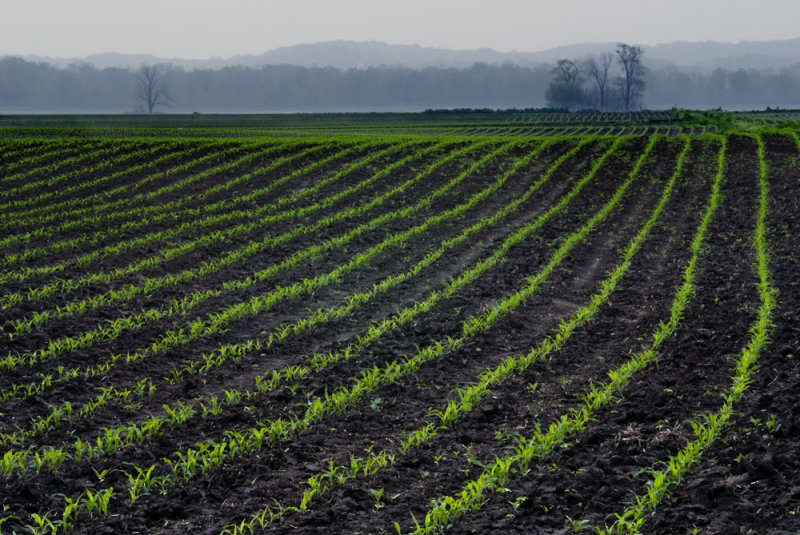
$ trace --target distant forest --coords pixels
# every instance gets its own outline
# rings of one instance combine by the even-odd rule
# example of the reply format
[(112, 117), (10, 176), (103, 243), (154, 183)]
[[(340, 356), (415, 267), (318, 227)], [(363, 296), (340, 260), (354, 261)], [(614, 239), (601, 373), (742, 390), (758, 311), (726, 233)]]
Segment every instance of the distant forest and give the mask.
[[(162, 95), (152, 108), (156, 112), (240, 113), (350, 111), (414, 111), (434, 108), (526, 108), (547, 106), (546, 92), (554, 77), (554, 64), (525, 67), (511, 64), (495, 65), (477, 63), (468, 68), (444, 68), (372, 67), (364, 69), (343, 69), (286, 65), (189, 70), (171, 65), (158, 65), (156, 85)], [(120, 68), (99, 69), (87, 64), (75, 64), (62, 68), (45, 63), (35, 63), (12, 57), (0, 58), (0, 113), (118, 113), (148, 111), (141, 94), (141, 72)], [(767, 107), (800, 108), (800, 70), (799, 66), (778, 71), (750, 69), (725, 70), (721, 68), (705, 73), (689, 72), (676, 66), (644, 71), (645, 87), (640, 105), (649, 109), (689, 108), (762, 109)]]

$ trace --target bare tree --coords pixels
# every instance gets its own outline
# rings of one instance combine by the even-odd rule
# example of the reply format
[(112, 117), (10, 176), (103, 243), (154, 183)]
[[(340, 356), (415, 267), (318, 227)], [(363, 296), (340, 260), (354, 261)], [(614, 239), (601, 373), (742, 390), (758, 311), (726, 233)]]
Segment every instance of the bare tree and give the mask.
[(587, 58), (583, 63), (584, 68), (596, 85), (598, 101), (598, 106), (601, 111), (606, 110), (606, 102), (608, 74), (610, 68), (614, 60), (614, 54), (607, 52), (600, 55), (599, 58), (591, 57)]
[(638, 46), (632, 46), (622, 43), (618, 44), (616, 52), (618, 61), (622, 67), (624, 76), (620, 80), (620, 87), (624, 110), (629, 111), (634, 107), (644, 88), (643, 71), (643, 67), (641, 63), (641, 59), (643, 52), (642, 48)]
[(142, 109), (152, 114), (154, 110), (158, 105), (168, 105), (169, 97), (163, 86), (160, 69), (155, 65), (143, 65), (140, 69), (137, 75), (137, 82), (136, 97)]

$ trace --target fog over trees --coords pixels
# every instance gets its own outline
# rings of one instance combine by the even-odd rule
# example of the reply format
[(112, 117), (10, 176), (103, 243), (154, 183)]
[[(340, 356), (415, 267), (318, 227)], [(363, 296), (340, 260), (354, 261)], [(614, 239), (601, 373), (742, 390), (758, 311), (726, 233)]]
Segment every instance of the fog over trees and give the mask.
[(161, 70), (158, 65), (144, 65), (138, 71), (136, 77), (136, 99), (138, 103), (135, 111), (153, 113), (158, 106), (165, 106), (169, 104), (170, 99), (162, 81)]
[[(650, 49), (638, 50), (638, 68), (628, 80), (620, 52), (637, 51), (635, 45), (626, 50), (612, 44), (599, 48), (576, 47), (564, 49), (576, 54), (557, 57), (532, 65), (478, 62), (467, 66), (413, 66), (393, 65), (346, 68), (267, 64), (262, 66), (228, 66), (220, 68), (193, 68), (166, 63), (100, 68), (81, 61), (62, 66), (11, 57), (0, 58), (0, 113), (102, 113), (153, 112), (187, 113), (337, 111), (415, 111), (433, 108), (525, 108), (553, 105), (575, 109), (624, 109), (626, 104), (631, 108), (697, 108), (762, 109), (768, 107), (800, 107), (800, 63), (764, 68), (734, 66), (711, 68), (681, 66), (650, 56)], [(145, 70), (156, 74), (149, 97)], [(552, 97), (567, 94), (566, 100)]]
[[(546, 92), (547, 106), (575, 110), (579, 109), (616, 110), (629, 111), (641, 108), (645, 85), (644, 75), (645, 71), (642, 62), (643, 48), (620, 43), (613, 54), (609, 52), (602, 53), (598, 57), (590, 56), (582, 60), (559, 59), (552, 71), (553, 78)], [(609, 78), (615, 58), (619, 68), (619, 73)], [(609, 81), (615, 84), (609, 87)]]

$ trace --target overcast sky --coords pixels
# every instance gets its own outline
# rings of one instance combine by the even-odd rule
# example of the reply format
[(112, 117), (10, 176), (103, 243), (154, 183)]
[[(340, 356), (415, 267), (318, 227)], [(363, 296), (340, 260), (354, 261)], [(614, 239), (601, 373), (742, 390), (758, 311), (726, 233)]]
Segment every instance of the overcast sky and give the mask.
[(722, 41), (786, 39), (800, 37), (800, 0), (283, 0), (0, 0), (0, 54), (32, 54), (60, 57), (73, 57), (102, 52), (149, 53), (164, 57), (203, 58), (262, 53), (281, 46), (341, 39), (362, 41), (372, 40), (456, 49), (487, 47), (502, 51), (537, 51), (561, 45), (590, 42), (622, 41), (635, 44), (655, 44), (676, 41)]

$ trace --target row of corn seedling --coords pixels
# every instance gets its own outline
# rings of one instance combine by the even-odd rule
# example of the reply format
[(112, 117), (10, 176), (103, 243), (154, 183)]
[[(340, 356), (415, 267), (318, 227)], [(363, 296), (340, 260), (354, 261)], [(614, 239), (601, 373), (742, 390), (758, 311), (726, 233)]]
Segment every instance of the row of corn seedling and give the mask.
[[(422, 524), (414, 520), (413, 533), (431, 533), (440, 531), (462, 516), (481, 507), (490, 493), (504, 492), (512, 475), (527, 473), (529, 464), (535, 459), (541, 459), (566, 440), (581, 433), (599, 410), (614, 400), (614, 395), (625, 388), (634, 374), (656, 361), (658, 350), (680, 324), (682, 314), (694, 291), (694, 272), (708, 226), (718, 204), (721, 170), (717, 175), (704, 215), (690, 248), (692, 255), (684, 269), (683, 283), (675, 294), (668, 323), (660, 322), (651, 343), (618, 368), (609, 371), (609, 383), (592, 382), (582, 404), (557, 419), (544, 430), (538, 424), (531, 438), (519, 437), (514, 453), (497, 459), (476, 478), (465, 483), (458, 494), (433, 499)], [(554, 350), (561, 349), (575, 329), (592, 319), (610, 296), (618, 282), (629, 268), (631, 260), (652, 227), (667, 201), (671, 190), (681, 171), (686, 152), (686, 148), (680, 155), (676, 169), (656, 209), (650, 219), (624, 251), (621, 261), (607, 279), (600, 283), (599, 290), (591, 299), (588, 305), (577, 310), (569, 320), (560, 324), (554, 336), (546, 338), (528, 354), (506, 360), (497, 367), (483, 375), (480, 388), (468, 387), (457, 390), (458, 400), (451, 401), (446, 408), (438, 413), (442, 423), (451, 423), (460, 417), (461, 405), (469, 408), (478, 403), (497, 377), (501, 379), (515, 373), (521, 373), (532, 363), (545, 357)], [(415, 445), (429, 441), (428, 436), (437, 432), (434, 426), (431, 430), (421, 429), (418, 437), (408, 435)], [(725, 154), (721, 148), (720, 158)]]
[(606, 280), (600, 283), (598, 292), (592, 296), (588, 304), (578, 309), (569, 320), (561, 323), (554, 336), (545, 339), (527, 354), (507, 357), (498, 366), (483, 373), (473, 385), (457, 389), (452, 397), (441, 409), (431, 409), (427, 412), (434, 415), (439, 422), (425, 424), (415, 430), (404, 432), (392, 442), (400, 444), (395, 452), (385, 450), (370, 453), (366, 458), (360, 458), (351, 452), (348, 464), (336, 466), (331, 462), (330, 468), (309, 478), (306, 484), (306, 488), (297, 506), (285, 506), (273, 503), (247, 519), (229, 527), (226, 533), (231, 534), (251, 533), (257, 526), (263, 527), (268, 524), (282, 520), (286, 513), (306, 511), (314, 499), (335, 487), (357, 477), (371, 475), (393, 464), (410, 450), (433, 442), (439, 433), (452, 427), (455, 422), (480, 405), (482, 399), (491, 389), (501, 384), (512, 375), (523, 373), (530, 365), (547, 357), (553, 352), (562, 348), (576, 328), (590, 321), (607, 301), (628, 269), (632, 259), (648, 236), (670, 198), (675, 184), (681, 173), (684, 159), (690, 144), (685, 139), (685, 146), (678, 159), (675, 172), (666, 186), (658, 203), (648, 220), (626, 248), (619, 263)]
[[(575, 147), (560, 157), (536, 183), (532, 185), (526, 193), (515, 199), (493, 216), (484, 218), (465, 230), (457, 237), (444, 241), (437, 250), (432, 251), (405, 273), (388, 277), (365, 292), (356, 292), (346, 299), (343, 305), (317, 310), (308, 317), (291, 324), (279, 326), (263, 340), (253, 339), (243, 343), (225, 345), (178, 369), (173, 370), (169, 375), (169, 381), (176, 384), (185, 373), (202, 373), (220, 365), (230, 359), (237, 360), (247, 352), (270, 346), (273, 342), (314, 327), (321, 323), (345, 316), (378, 294), (386, 291), (415, 275), (438, 259), (444, 251), (462, 242), (475, 232), (497, 222), (516, 209), (541, 186), (564, 160), (576, 153), (579, 147)], [(310, 370), (306, 368), (301, 370), (295, 366), (291, 366), (284, 370), (275, 371), (266, 376), (256, 378), (256, 392), (243, 392), (236, 396), (236, 400), (247, 399), (277, 387), (281, 378), (295, 378), (306, 375)], [(525, 157), (521, 159), (497, 181), (473, 197), (469, 202), (473, 204), (497, 189), (522, 166), (528, 163), (551, 143), (544, 143)], [(394, 322), (395, 327), (420, 312), (424, 307), (414, 305), (415, 314), (401, 314), (399, 321)], [(203, 414), (208, 412), (203, 405), (204, 401), (215, 407), (220, 407), (214, 400), (198, 400), (199, 404), (204, 407)], [(449, 284), (448, 295), (456, 292), (457, 282)], [(313, 360), (316, 364), (316, 370), (322, 369), (321, 357)], [(433, 300), (441, 296), (442, 292), (435, 292)], [(373, 325), (369, 332), (374, 336), (376, 331)], [(348, 356), (357, 352), (349, 350), (345, 352)], [(460, 278), (459, 283), (466, 284), (466, 279)], [(389, 330), (384, 321), (383, 331)], [(332, 357), (327, 363), (334, 362)], [(484, 269), (489, 267), (484, 262)], [(95, 401), (89, 403), (93, 406)]]
[[(105, 208), (125, 206), (131, 201), (130, 197), (114, 200), (109, 200), (99, 204), (95, 203), (88, 207), (55, 206), (50, 209), (37, 210), (30, 218), (24, 219), (19, 213), (13, 222), (16, 227), (21, 228), (39, 225), (35, 230), (20, 230), (16, 233), (7, 235), (0, 240), (0, 247), (4, 248), (21, 243), (26, 244), (35, 238), (50, 239), (64, 231), (89, 226), (98, 223), (103, 220), (103, 212)], [(242, 151), (240, 146), (221, 148), (215, 144), (210, 153), (182, 164), (152, 173), (146, 177), (131, 184), (126, 182), (114, 191), (124, 193), (129, 189), (134, 191), (138, 188), (153, 181), (161, 181), (173, 174), (188, 170), (195, 166), (220, 157), (224, 157)], [(128, 168), (137, 172), (154, 166), (154, 162), (147, 162)], [(68, 245), (58, 245), (58, 249), (68, 249)], [(59, 220), (64, 220), (60, 223), (53, 224)], [(70, 201), (63, 201), (68, 205)]]
[[(379, 227), (389, 221), (400, 218), (407, 218), (426, 207), (436, 198), (444, 194), (466, 178), (466, 174), (461, 174), (412, 206), (389, 212), (355, 228), (340, 237), (328, 239), (322, 245), (315, 245), (302, 250), (285, 260), (240, 281), (234, 281), (235, 286), (244, 287), (266, 279), (281, 270), (297, 264), (305, 258), (313, 258), (331, 249), (345, 245), (359, 235)], [(12, 398), (23, 399), (33, 394), (40, 394), (55, 384), (73, 379), (81, 375), (89, 377), (104, 375), (122, 358), (127, 362), (138, 360), (150, 354), (150, 350), (132, 353), (113, 355), (104, 362), (84, 369), (59, 367), (49, 374), (41, 374), (40, 380), (25, 384), (16, 384), (0, 392), (0, 400), (4, 401)], [(358, 213), (375, 208), (392, 197), (400, 193), (438, 168), (446, 161), (450, 161), (470, 150), (469, 146), (451, 154), (426, 167), (413, 178), (401, 184), (366, 204), (341, 213), (346, 216), (352, 212)], [(199, 331), (188, 333), (182, 330), (169, 332), (157, 344), (165, 350), (186, 337), (194, 338), (200, 335)], [(237, 250), (242, 256), (255, 254), (262, 244), (255, 243)], [(11, 354), (6, 366), (14, 367), (22, 363)], [(299, 287), (306, 288), (317, 285), (318, 281), (301, 283)], [(215, 265), (207, 264), (209, 270), (225, 267), (221, 261)], [(145, 292), (154, 291), (157, 287), (144, 285)], [(229, 257), (227, 264), (236, 261), (239, 257)], [(322, 222), (334, 220), (340, 216), (331, 216)], [(282, 288), (278, 293), (288, 295), (287, 290)], [(179, 277), (170, 276), (168, 283)], [(143, 287), (131, 287), (131, 291)], [(35, 360), (40, 360), (40, 356), (35, 356)], [(117, 294), (111, 294), (115, 299)], [(330, 276), (327, 281), (333, 280)], [(507, 145), (505, 151), (511, 146)]]
[[(147, 159), (163, 153), (172, 153), (179, 156), (181, 148), (173, 147), (171, 143), (162, 143), (154, 146), (149, 145), (109, 160), (100, 160), (89, 166), (69, 171), (47, 179), (48, 182), (56, 183), (65, 181), (70, 184), (23, 199), (7, 201), (0, 206), (4, 228), (13, 228), (26, 219), (32, 213), (55, 210), (65, 205), (73, 205), (88, 204), (100, 197), (103, 193), (98, 193), (88, 196), (81, 196), (77, 195), (67, 200), (51, 204), (39, 204), (50, 199), (72, 196), (85, 190), (104, 185), (123, 175), (123, 173), (101, 174), (107, 170), (112, 169), (120, 164), (139, 159)], [(99, 177), (86, 180), (81, 179), (86, 176), (90, 177), (99, 173)]]
[[(111, 256), (152, 243), (167, 242), (187, 231), (197, 232), (201, 227), (225, 221), (228, 217), (222, 216), (209, 216), (206, 220), (188, 222), (181, 226), (155, 232), (139, 237), (115, 243), (96, 250), (84, 253), (74, 258), (47, 266), (32, 268), (26, 268), (14, 273), (0, 274), (0, 283), (7, 278), (13, 278), (18, 281), (24, 280), (31, 276), (39, 276), (62, 271), (71, 266), (85, 267), (98, 258)], [(309, 172), (334, 160), (346, 157), (349, 153), (358, 149), (358, 147), (348, 148), (313, 163), (285, 176), (286, 181)], [(226, 236), (235, 235), (243, 231), (242, 225), (232, 228), (225, 228)], [(189, 245), (192, 241), (183, 243), (182, 247), (189, 247), (193, 248), (198, 244), (208, 243), (201, 237), (194, 239), (195, 244)], [(168, 247), (158, 252), (156, 256), (172, 257), (168, 252), (176, 247)], [(274, 187), (282, 180), (277, 180), (269, 184)], [(259, 169), (259, 172), (266, 172), (270, 166)]]
[[(302, 225), (275, 237), (270, 236), (259, 242), (254, 242), (223, 254), (221, 258), (205, 262), (202, 267), (188, 269), (176, 275), (170, 274), (159, 277), (147, 278), (138, 285), (130, 285), (119, 290), (113, 290), (88, 298), (75, 301), (54, 309), (37, 312), (23, 319), (10, 321), (9, 335), (12, 339), (26, 332), (30, 332), (51, 320), (66, 317), (75, 318), (100, 307), (123, 303), (141, 295), (189, 281), (216, 272), (235, 263), (243, 261), (267, 247), (283, 243), (289, 239), (314, 230)], [(413, 154), (375, 174), (370, 180), (385, 176), (392, 169), (414, 158)], [(137, 317), (141, 320), (159, 313), (156, 309), (146, 309), (139, 313), (131, 315), (122, 323), (130, 323), (130, 317)], [(358, 163), (344, 168), (336, 177), (360, 167)], [(258, 223), (265, 226), (272, 221), (267, 218), (262, 218)], [(167, 315), (176, 314), (172, 305)], [(304, 213), (310, 213), (315, 210), (308, 206)], [(422, 151), (415, 156), (420, 156), (428, 151)], [(263, 207), (264, 212), (272, 205)], [(299, 173), (290, 173), (295, 176)], [(240, 232), (246, 232), (240, 228)]]
[[(351, 387), (343, 387), (323, 399), (318, 397), (309, 400), (304, 414), (299, 417), (284, 418), (263, 422), (247, 430), (227, 432), (227, 438), (219, 441), (207, 440), (183, 452), (176, 452), (172, 459), (164, 459), (171, 473), (159, 477), (163, 492), (165, 486), (174, 484), (181, 480), (189, 480), (201, 475), (206, 475), (226, 462), (254, 453), (267, 444), (285, 440), (302, 433), (310, 427), (330, 415), (344, 412), (366, 394), (385, 384), (391, 384), (401, 377), (413, 374), (425, 363), (441, 356), (447, 351), (443, 342), (436, 342), (412, 356), (394, 361), (382, 369), (375, 367), (354, 378)], [(610, 214), (618, 204), (635, 177), (630, 175), (614, 195), (588, 223), (571, 236), (584, 236)], [(553, 265), (561, 262), (566, 254), (581, 240), (568, 239), (553, 256), (547, 267), (541, 271), (544, 275), (539, 282), (552, 272)], [(483, 328), (488, 329), (497, 320), (498, 315), (485, 315)], [(475, 321), (470, 323), (474, 330), (453, 342), (458, 345), (477, 330)], [(147, 468), (141, 468), (144, 473), (152, 472)], [(521, 300), (514, 299), (516, 305), (521, 304)], [(505, 311), (510, 312), (512, 308), (506, 307)], [(652, 141), (647, 147), (652, 148)]]
[(637, 496), (632, 504), (624, 512), (614, 514), (615, 521), (612, 525), (595, 529), (600, 534), (624, 533), (631, 534), (639, 533), (645, 522), (645, 513), (655, 510), (657, 506), (681, 480), (694, 464), (699, 463), (702, 455), (732, 422), (735, 404), (741, 400), (752, 380), (752, 376), (757, 368), (757, 361), (768, 341), (768, 336), (773, 327), (772, 315), (777, 305), (777, 291), (771, 280), (767, 236), (766, 217), (769, 201), (766, 164), (763, 140), (756, 134), (754, 138), (758, 146), (759, 172), (758, 180), (759, 192), (759, 205), (753, 239), (753, 245), (760, 303), (755, 320), (750, 329), (750, 339), (735, 364), (731, 385), (722, 395), (723, 403), (717, 412), (700, 414), (690, 422), (695, 436), (683, 449), (665, 461), (660, 461), (649, 469), (650, 479), (647, 484), (645, 492)]
[[(239, 225), (205, 234), (176, 246), (168, 247), (147, 258), (132, 262), (126, 266), (106, 271), (99, 271), (87, 274), (79, 278), (65, 279), (61, 278), (42, 286), (29, 288), (25, 294), (17, 293), (9, 293), (4, 295), (0, 307), (6, 308), (24, 301), (36, 301), (46, 299), (54, 294), (74, 291), (88, 285), (99, 284), (107, 284), (116, 279), (135, 274), (143, 270), (155, 268), (166, 262), (186, 254), (200, 247), (225, 241), (233, 237), (245, 235), (259, 225), (257, 223)], [(344, 149), (332, 156), (314, 163), (307, 167), (315, 167), (328, 163), (329, 159), (335, 159), (343, 157), (350, 149)], [(309, 171), (304, 168), (298, 171)], [(292, 178), (298, 175), (292, 174)]]
[[(0, 166), (1, 177), (0, 178), (0, 185), (29, 180), (33, 177), (43, 174), (50, 174), (79, 161), (82, 153), (88, 148), (96, 149), (109, 147), (112, 143), (107, 141), (101, 142), (93, 141), (89, 142), (85, 141), (78, 142), (73, 141), (55, 145), (30, 147), (20, 152), (23, 157), (17, 161)], [(11, 173), (15, 169), (28, 166), (27, 170)], [(114, 145), (120, 145), (125, 148), (130, 148), (132, 144), (124, 144), (114, 143)], [(39, 164), (48, 160), (56, 160), (50, 163)], [(47, 148), (43, 153), (43, 147)]]
[[(85, 233), (73, 238), (56, 241), (52, 239), (57, 236), (62, 229), (57, 225), (47, 224), (39, 229), (24, 231), (8, 235), (0, 242), (0, 246), (7, 247), (21, 243), (27, 245), (23, 252), (6, 254), (2, 260), (2, 266), (7, 267), (51, 253), (64, 252), (88, 243), (93, 243), (113, 234), (113, 230), (96, 231), (92, 234)], [(178, 170), (198, 165), (221, 154), (222, 149), (215, 149), (205, 145), (198, 145), (180, 153), (168, 154), (154, 160), (129, 168), (133, 172), (138, 172), (142, 170), (154, 167), (178, 158), (191, 158), (188, 162), (176, 165), (173, 164), (165, 170), (153, 173), (129, 186), (126, 183), (123, 187), (128, 188), (132, 191), (151, 180), (161, 179)], [(82, 208), (51, 213), (54, 218), (60, 215), (71, 218), (72, 223), (80, 218), (80, 213), (91, 209)], [(48, 238), (47, 244), (39, 247), (30, 247), (30, 242), (37, 238)], [(223, 154), (236, 152), (240, 148), (228, 148)], [(99, 219), (101, 210), (93, 215)], [(195, 153), (210, 153), (196, 157)]]
[[(15, 182), (0, 190), (0, 198), (6, 198), (20, 195), (32, 189), (50, 187), (73, 177), (72, 173), (58, 173), (60, 169), (74, 167), (84, 162), (101, 158), (107, 158), (140, 148), (141, 143), (121, 143), (111, 144), (107, 142), (92, 146), (90, 151), (84, 150), (73, 156), (65, 157), (46, 165), (36, 167), (28, 171), (12, 175), (5, 175), (0, 180), (0, 184)], [(71, 152), (75, 149), (67, 149), (67, 152)], [(55, 154), (61, 154), (60, 150)], [(38, 178), (39, 174), (43, 178)]]

